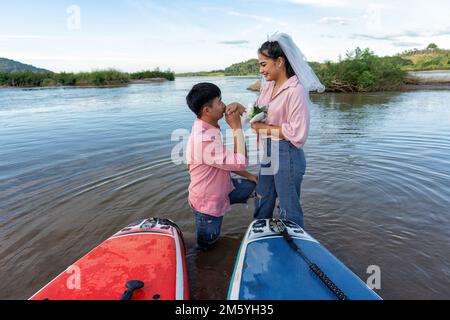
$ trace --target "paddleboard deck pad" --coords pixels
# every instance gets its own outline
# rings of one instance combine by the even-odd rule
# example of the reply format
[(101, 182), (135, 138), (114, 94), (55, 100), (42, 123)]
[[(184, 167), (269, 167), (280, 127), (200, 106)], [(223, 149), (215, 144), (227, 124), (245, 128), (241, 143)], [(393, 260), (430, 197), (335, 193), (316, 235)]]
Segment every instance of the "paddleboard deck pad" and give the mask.
[[(126, 299), (139, 300), (189, 300), (189, 292), (187, 271), (185, 257), (185, 249), (182, 234), (178, 227), (171, 221), (166, 219), (151, 218), (136, 222), (123, 229), (101, 244), (71, 266), (29, 299), (36, 300), (122, 300)], [(129, 293), (125, 299), (124, 292)]]
[[(332, 292), (310, 268), (305, 259), (291, 247), (287, 240), (274, 226), (274, 220), (255, 220), (249, 227), (242, 242), (238, 255), (228, 294), (228, 299), (233, 300), (336, 300), (337, 296)], [(286, 230), (297, 246), (311, 262), (317, 265), (346, 296), (349, 300), (377, 300), (382, 299), (348, 268), (315, 239), (296, 224), (290, 221), (283, 221)]]

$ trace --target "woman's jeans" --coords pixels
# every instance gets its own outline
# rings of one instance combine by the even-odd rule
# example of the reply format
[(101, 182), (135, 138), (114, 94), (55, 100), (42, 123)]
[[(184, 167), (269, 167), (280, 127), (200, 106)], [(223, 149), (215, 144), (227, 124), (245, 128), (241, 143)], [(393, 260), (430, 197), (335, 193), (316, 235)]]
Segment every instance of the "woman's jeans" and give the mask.
[[(209, 248), (213, 246), (220, 236), (223, 217), (217, 217), (204, 214), (194, 210), (197, 235), (197, 243), (202, 248)], [(249, 198), (255, 190), (256, 184), (246, 179), (232, 179), (235, 190), (231, 192), (229, 196), (230, 200), (230, 204), (247, 203)]]
[[(264, 139), (265, 146), (264, 150), (266, 162), (261, 165), (258, 184), (256, 189), (255, 208), (254, 219), (268, 219), (273, 217), (277, 196), (279, 201), (280, 218), (290, 220), (296, 223), (303, 228), (304, 226), (304, 216), (301, 204), (301, 186), (306, 167), (306, 161), (303, 149), (296, 148), (293, 144), (285, 140), (277, 141), (273, 141), (270, 139)], [(276, 150), (279, 150), (277, 157)]]

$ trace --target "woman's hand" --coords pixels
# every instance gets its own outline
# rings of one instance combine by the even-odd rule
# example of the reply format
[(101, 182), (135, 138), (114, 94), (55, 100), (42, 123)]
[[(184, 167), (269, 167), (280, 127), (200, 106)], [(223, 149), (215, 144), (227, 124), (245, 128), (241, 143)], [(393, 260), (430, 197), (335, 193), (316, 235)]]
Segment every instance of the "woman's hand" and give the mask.
[(227, 116), (233, 113), (238, 111), (241, 116), (246, 110), (242, 105), (236, 102), (227, 106), (226, 111), (227, 112), (225, 112)]
[(251, 126), (253, 130), (254, 130), (258, 132), (258, 131), (263, 129), (267, 129), (268, 125), (264, 124), (266, 123), (258, 122), (254, 122)]
[(260, 122), (256, 122), (252, 124), (251, 128), (257, 132), (255, 133), (262, 134), (260, 133), (267, 135), (267, 136), (271, 136), (275, 138), (285, 140), (285, 138), (283, 134), (282, 133), (281, 127), (274, 126), (270, 125)]

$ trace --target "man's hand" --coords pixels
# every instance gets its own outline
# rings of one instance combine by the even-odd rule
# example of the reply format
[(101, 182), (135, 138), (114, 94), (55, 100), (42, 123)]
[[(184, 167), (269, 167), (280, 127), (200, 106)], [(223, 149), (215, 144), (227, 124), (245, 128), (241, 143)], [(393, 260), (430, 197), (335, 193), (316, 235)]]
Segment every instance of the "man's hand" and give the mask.
[(241, 118), (239, 113), (237, 112), (235, 112), (228, 115), (226, 115), (226, 121), (231, 128), (235, 130), (237, 129), (241, 129), (242, 127)]
[(242, 105), (236, 102), (227, 106), (226, 111), (227, 112), (225, 112), (227, 116), (238, 111), (241, 116), (246, 110)]
[(232, 172), (238, 175), (247, 179), (248, 180), (257, 184), (258, 182), (258, 176), (254, 175), (247, 171), (239, 171), (235, 172)]
[(255, 183), (256, 184), (258, 184), (258, 176), (251, 174), (250, 174), (248, 178), (248, 180), (249, 180)]

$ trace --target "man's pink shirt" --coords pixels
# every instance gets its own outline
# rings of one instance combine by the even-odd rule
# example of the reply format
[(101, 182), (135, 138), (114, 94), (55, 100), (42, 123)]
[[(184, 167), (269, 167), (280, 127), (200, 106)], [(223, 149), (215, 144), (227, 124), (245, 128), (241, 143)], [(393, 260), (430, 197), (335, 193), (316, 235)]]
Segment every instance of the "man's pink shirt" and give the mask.
[(191, 179), (189, 190), (189, 204), (192, 209), (201, 213), (217, 217), (223, 216), (231, 209), (229, 195), (234, 189), (229, 172), (236, 171), (243, 171), (247, 169), (248, 164), (248, 160), (245, 156), (231, 152), (223, 145), (220, 129), (204, 121), (197, 119), (194, 123), (187, 146), (187, 163)]

